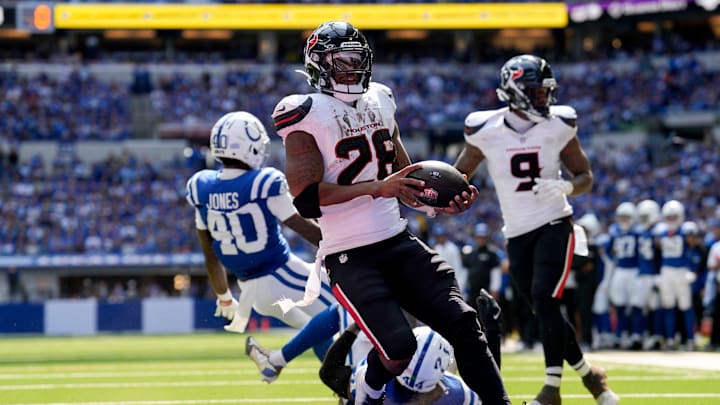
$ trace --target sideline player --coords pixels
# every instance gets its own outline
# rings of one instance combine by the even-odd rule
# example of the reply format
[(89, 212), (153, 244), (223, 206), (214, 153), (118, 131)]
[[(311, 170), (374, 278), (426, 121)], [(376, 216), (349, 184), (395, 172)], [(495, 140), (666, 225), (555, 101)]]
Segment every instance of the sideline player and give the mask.
[[(385, 384), (405, 370), (417, 348), (416, 339), (402, 309), (447, 338), (457, 354), (459, 371), (465, 381), (481, 398), (485, 405), (508, 404), (509, 400), (499, 372), (473, 309), (464, 302), (451, 267), (423, 242), (407, 230), (407, 220), (400, 216), (398, 199), (409, 206), (418, 208), (423, 182), (405, 176), (421, 166), (412, 164), (402, 143), (394, 116), (396, 108), (391, 90), (384, 85), (371, 82), (373, 54), (364, 35), (349, 23), (336, 21), (322, 24), (308, 36), (304, 51), (308, 83), (319, 92), (286, 96), (276, 106), (273, 113), (275, 128), (285, 143), (287, 179), (298, 211), (307, 218), (318, 218), (323, 237), (318, 254), (323, 261), (335, 296), (373, 343), (374, 348), (368, 356), (368, 370), (357, 383), (356, 404), (382, 404)], [(447, 213), (463, 212), (477, 197), (477, 189), (471, 185), (471, 192), (456, 196), (450, 207), (436, 210)], [(310, 303), (319, 292), (318, 273), (308, 281), (306, 298), (301, 302), (280, 302), (285, 309)]]
[[(556, 101), (557, 84), (548, 61), (533, 55), (521, 55), (509, 59), (500, 69), (500, 85), (497, 90), (498, 98), (510, 106), (497, 110), (472, 112), (465, 120), (465, 146), (454, 165), (470, 178), (481, 162), (487, 160), (489, 173), (495, 185), (503, 216), (511, 276), (518, 292), (517, 298), (531, 305), (540, 321), (546, 369), (545, 385), (530, 405), (556, 405), (561, 403), (560, 388), (564, 358), (582, 378), (583, 383), (600, 405), (616, 404), (619, 397), (608, 388), (605, 370), (587, 363), (576, 339), (574, 329), (561, 311), (561, 297), (570, 270), (574, 244), (571, 206), (565, 196), (583, 194), (591, 189), (593, 179), (589, 161), (577, 138), (576, 111), (570, 106), (552, 106)], [(561, 176), (561, 163), (569, 174), (569, 180)]]
[[(262, 123), (250, 113), (239, 111), (226, 114), (216, 122), (211, 132), (210, 151), (212, 156), (223, 164), (222, 170), (200, 170), (188, 180), (186, 188), (188, 202), (195, 208), (195, 225), (205, 259), (205, 264), (211, 284), (218, 297), (216, 315), (232, 321), (228, 329), (238, 333), (244, 331), (252, 308), (262, 315), (274, 317), (298, 329), (335, 300), (328, 287), (324, 283), (320, 299), (314, 304), (305, 308), (295, 308), (284, 315), (275, 302), (282, 297), (302, 297), (305, 283), (313, 267), (292, 254), (281, 231), (281, 224), (285, 224), (313, 244), (318, 244), (322, 235), (317, 224), (300, 216), (294, 208), (283, 173), (273, 168), (263, 167), (269, 153), (269, 138)], [(228, 287), (227, 270), (234, 274), (241, 292), (239, 302), (233, 297)], [(316, 346), (316, 353), (321, 359), (331, 340)]]
[(631, 330), (630, 306), (633, 295), (637, 293), (634, 289), (636, 280), (638, 276), (638, 238), (636, 226), (636, 206), (630, 202), (623, 202), (616, 207), (615, 214), (615, 222), (609, 227), (610, 243), (610, 256), (613, 260), (614, 268), (609, 291), (610, 300), (615, 308), (617, 316), (616, 343), (620, 348), (627, 349), (632, 346), (631, 336), (639, 331)]

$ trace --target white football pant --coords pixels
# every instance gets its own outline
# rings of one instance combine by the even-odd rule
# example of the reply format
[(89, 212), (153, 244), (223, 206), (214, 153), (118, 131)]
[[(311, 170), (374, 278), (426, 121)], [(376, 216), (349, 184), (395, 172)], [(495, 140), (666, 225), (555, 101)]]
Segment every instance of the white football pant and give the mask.
[(631, 303), (631, 299), (635, 293), (634, 288), (638, 272), (638, 268), (623, 268), (617, 267), (613, 273), (610, 283), (609, 295), (611, 303), (616, 306), (625, 306)]
[(666, 309), (670, 309), (676, 306), (682, 311), (690, 309), (691, 305), (691, 287), (686, 274), (690, 269), (683, 267), (678, 267), (662, 266), (660, 273), (659, 282), (658, 286), (660, 291), (660, 299), (662, 307)]
[(323, 274), (321, 295), (324, 299), (319, 298), (309, 306), (292, 308), (288, 313), (283, 314), (280, 306), (275, 303), (282, 298), (289, 298), (295, 302), (303, 299), (305, 286), (309, 273), (314, 270), (315, 265), (306, 262), (292, 254), (286, 264), (270, 274), (251, 280), (237, 282), (242, 294), (247, 293), (256, 295), (251, 307), (259, 314), (276, 318), (295, 328), (301, 328), (316, 314), (324, 309), (330, 304), (336, 301), (333, 295), (329, 292), (327, 279)]

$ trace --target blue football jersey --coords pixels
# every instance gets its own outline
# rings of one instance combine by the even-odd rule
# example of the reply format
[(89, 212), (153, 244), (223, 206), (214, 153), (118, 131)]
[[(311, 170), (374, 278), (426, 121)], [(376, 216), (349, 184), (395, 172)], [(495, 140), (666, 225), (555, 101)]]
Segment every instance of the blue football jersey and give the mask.
[(638, 255), (637, 236), (635, 232), (632, 228), (624, 232), (617, 224), (612, 224), (609, 230), (611, 240), (610, 243), (611, 250), (609, 252), (617, 268), (638, 268)]
[(654, 275), (658, 273), (658, 270), (656, 266), (655, 251), (656, 251), (655, 244), (655, 235), (652, 227), (647, 229), (640, 227), (637, 228), (638, 260), (638, 264), (639, 274), (646, 275)]
[(666, 227), (663, 227), (658, 234), (661, 256), (661, 266), (666, 266), (687, 268), (691, 268), (691, 257), (689, 253), (689, 247), (686, 241), (686, 235), (679, 229), (675, 230), (671, 230)]
[(248, 171), (237, 177), (225, 179), (219, 177), (220, 171), (212, 170), (203, 170), (195, 174), (189, 179), (186, 188), (188, 202), (197, 209), (199, 229), (206, 228), (210, 233), (213, 240), (212, 247), (221, 263), (241, 281), (260, 277), (272, 272), (288, 261), (290, 252), (287, 241), (281, 232), (280, 220), (268, 208), (268, 198), (280, 195), (287, 192), (287, 183), (283, 173), (273, 167)]

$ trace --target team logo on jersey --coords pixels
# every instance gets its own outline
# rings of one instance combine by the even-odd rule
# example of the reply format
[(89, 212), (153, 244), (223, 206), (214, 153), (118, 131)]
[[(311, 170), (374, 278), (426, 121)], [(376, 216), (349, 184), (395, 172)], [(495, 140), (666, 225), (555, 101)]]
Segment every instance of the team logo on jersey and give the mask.
[(338, 260), (340, 264), (344, 264), (347, 263), (348, 259), (348, 258), (347, 254), (343, 253), (339, 255)]

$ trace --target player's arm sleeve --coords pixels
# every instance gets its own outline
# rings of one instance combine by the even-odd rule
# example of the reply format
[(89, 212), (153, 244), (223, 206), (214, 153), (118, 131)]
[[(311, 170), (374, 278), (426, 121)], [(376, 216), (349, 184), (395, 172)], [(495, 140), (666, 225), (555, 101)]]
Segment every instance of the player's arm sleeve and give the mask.
[(268, 198), (267, 203), (268, 207), (272, 214), (276, 217), (282, 222), (284, 222), (291, 217), (297, 213), (290, 194), (287, 190), (284, 193), (274, 196)]
[(207, 230), (208, 228), (202, 217), (198, 208), (201, 204), (199, 200), (198, 193), (198, 180), (202, 172), (198, 172), (190, 178), (186, 184), (186, 199), (188, 203), (195, 208), (195, 221), (196, 229), (201, 230)]
[(348, 391), (352, 369), (350, 366), (345, 365), (345, 360), (353, 344), (357, 337), (358, 329), (356, 325), (352, 323), (343, 333), (330, 347), (326, 354), (319, 372), (321, 380), (338, 395), (343, 398), (349, 399), (349, 393)]

